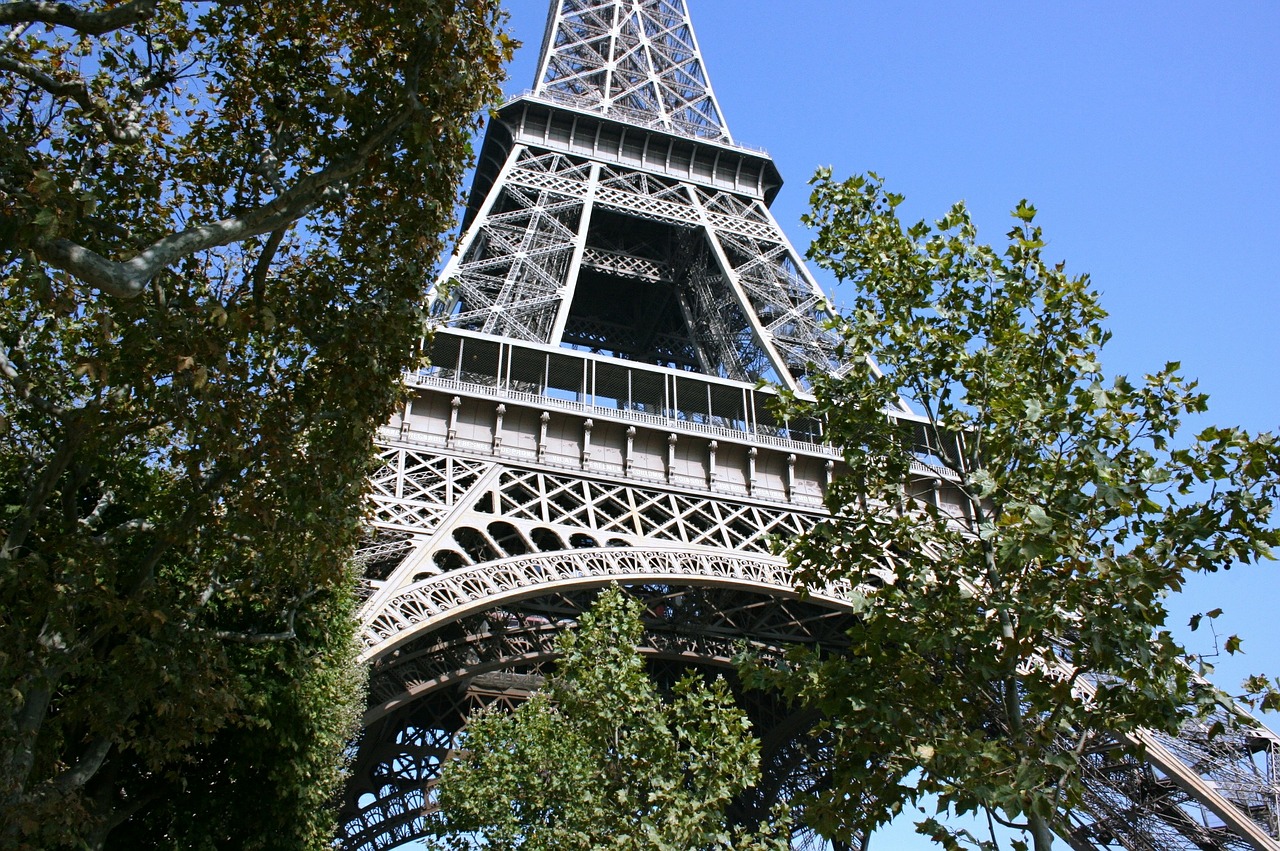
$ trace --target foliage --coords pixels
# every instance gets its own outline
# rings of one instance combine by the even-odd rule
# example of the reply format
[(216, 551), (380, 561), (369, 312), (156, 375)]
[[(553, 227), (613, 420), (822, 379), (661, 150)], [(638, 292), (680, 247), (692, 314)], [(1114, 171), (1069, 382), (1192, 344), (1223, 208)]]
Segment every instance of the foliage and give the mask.
[[(1081, 799), (1081, 760), (1090, 748), (1142, 727), (1173, 732), (1188, 713), (1221, 698), (1194, 676), (1183, 649), (1166, 628), (1165, 596), (1181, 587), (1188, 572), (1211, 572), (1267, 557), (1280, 536), (1270, 518), (1280, 481), (1280, 448), (1272, 436), (1208, 426), (1186, 443), (1175, 443), (1183, 417), (1204, 413), (1207, 399), (1171, 365), (1139, 382), (1106, 378), (1099, 361), (1106, 315), (1086, 276), (1074, 277), (1042, 257), (1045, 241), (1030, 205), (1021, 202), (1004, 252), (980, 243), (965, 207), (957, 205), (935, 225), (902, 225), (895, 211), (902, 198), (885, 191), (875, 175), (839, 182), (818, 172), (809, 222), (819, 230), (809, 256), (857, 294), (842, 330), (849, 374), (815, 378), (813, 402), (792, 401), (797, 409), (826, 418), (831, 442), (844, 448), (849, 473), (832, 486), (828, 502), (833, 516), (792, 548), (791, 559), (810, 586), (845, 579), (855, 587), (860, 620), (840, 655), (796, 654), (789, 670), (755, 673), (826, 710), (835, 748), (832, 791), (812, 809), (837, 836), (881, 825), (907, 804), (935, 794), (942, 809), (982, 813), (1025, 830), (1039, 850), (1050, 846), (1052, 825)], [(959, 840), (930, 818), (918, 828), (950, 848)], [(943, 471), (939, 490), (912, 468), (922, 461)]]
[[(437, 0), (263, 3), (128, 0), (90, 3), (0, 2), (0, 475), (0, 810), (0, 848), (95, 846), (132, 816), (131, 835), (178, 843), (165, 824), (201, 793), (268, 826), (298, 822), (297, 831), (272, 837), (279, 845), (326, 846), (326, 808), (316, 807), (337, 781), (337, 744), (347, 732), (357, 689), (349, 659), (353, 582), (347, 563), (358, 535), (373, 433), (392, 413), (423, 327), (420, 291), (442, 249), (478, 109), (494, 99), (510, 43), (494, 29), (500, 17), (497, 0)], [(226, 839), (216, 824), (203, 841), (194, 822), (181, 827), (182, 846), (198, 847)]]
[(736, 829), (727, 822), (726, 808), (759, 778), (759, 743), (750, 735), (749, 722), (720, 678), (709, 684), (692, 675), (679, 682), (669, 703), (662, 699), (636, 647), (642, 635), (641, 604), (615, 588), (603, 593), (576, 631), (561, 635), (559, 670), (546, 686), (513, 712), (487, 711), (468, 721), (462, 756), (446, 765), (438, 791), (449, 847), (460, 849), (593, 849), (603, 846), (650, 851), (661, 849), (745, 849), (781, 851), (790, 847), (786, 817), (752, 831)]
[(154, 802), (108, 835), (106, 848), (170, 848), (197, 851), (229, 849), (329, 848), (333, 837), (334, 794), (344, 778), (344, 763), (334, 757), (342, 753), (357, 730), (365, 704), (364, 671), (353, 642), (352, 595), (341, 596), (342, 606), (321, 606), (309, 611), (298, 641), (231, 648), (231, 667), (243, 682), (243, 706), (233, 722), (218, 730), (212, 739), (186, 751), (179, 771), (145, 777), (130, 792)]

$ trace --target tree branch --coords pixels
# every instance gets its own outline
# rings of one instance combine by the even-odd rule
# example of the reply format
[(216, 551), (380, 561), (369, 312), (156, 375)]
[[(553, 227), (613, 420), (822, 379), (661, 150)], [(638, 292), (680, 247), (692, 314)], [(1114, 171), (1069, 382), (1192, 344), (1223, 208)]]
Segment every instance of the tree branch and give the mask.
[(220, 640), (249, 645), (258, 645), (292, 640), (296, 638), (296, 633), (291, 626), (288, 630), (275, 633), (265, 633), (243, 632), (221, 630), (213, 631), (209, 634)]
[(4, 543), (0, 547), (0, 562), (14, 559), (56, 485), (73, 458), (88, 430), (77, 415), (65, 426), (67, 434), (30, 489), (26, 501), (11, 527)]
[(100, 769), (113, 744), (111, 740), (103, 735), (92, 741), (85, 752), (77, 762), (75, 766), (65, 770), (57, 776), (54, 782), (57, 787), (64, 792), (81, 787), (87, 783)]
[(7, 52), (10, 47), (20, 38), (31, 25), (28, 23), (21, 23), (13, 26), (0, 44), (0, 53)]
[[(133, 103), (132, 108), (124, 111), (122, 121), (113, 117), (111, 108), (93, 96), (88, 86), (81, 80), (61, 79), (31, 64), (0, 55), (0, 70), (5, 70), (24, 78), (56, 97), (71, 99), (90, 117), (99, 124), (108, 140), (118, 144), (132, 144), (141, 140), (140, 116), (142, 95), (177, 79), (176, 73), (168, 71), (155, 72), (133, 81), (128, 85), (128, 94)], [(9, 7), (26, 5), (67, 9), (76, 14), (89, 14), (65, 5), (38, 2), (29, 4), (17, 3), (5, 4)], [(157, 0), (137, 0), (129, 5), (149, 6), (144, 11), (147, 17), (154, 9)], [(115, 7), (100, 14), (107, 14), (120, 11), (126, 7)], [(15, 27), (12, 38), (16, 38), (20, 28)], [(6, 7), (0, 5), (0, 14)]]
[(122, 535), (135, 532), (148, 533), (156, 530), (155, 525), (149, 521), (139, 518), (135, 518), (91, 539), (94, 543), (104, 546), (114, 544)]
[(10, 72), (28, 80), (56, 97), (70, 98), (88, 115), (101, 124), (104, 133), (109, 140), (118, 144), (133, 144), (141, 138), (141, 132), (135, 122), (118, 123), (111, 118), (106, 107), (94, 99), (85, 84), (80, 81), (61, 80), (30, 64), (0, 55), (0, 70)]
[(134, 600), (153, 581), (155, 569), (164, 555), (174, 543), (183, 539), (197, 523), (203, 519), (210, 503), (206, 498), (216, 494), (232, 476), (232, 470), (224, 463), (207, 476), (196, 494), (202, 499), (191, 498), (178, 523), (169, 523), (166, 534), (158, 536), (145, 557), (137, 567), (137, 575), (125, 596)]
[(123, 803), (112, 799), (118, 796), (120, 791), (119, 786), (104, 782), (94, 796), (98, 803), (97, 812), (103, 816), (87, 836), (85, 847), (93, 849), (105, 847), (106, 837), (116, 828), (123, 824), (139, 811), (149, 806), (162, 796), (156, 788), (142, 795), (134, 793)]
[(113, 261), (68, 239), (57, 239), (38, 242), (34, 247), (35, 254), (49, 264), (72, 274), (109, 295), (125, 298), (137, 297), (156, 274), (186, 255), (246, 239), (283, 228), (315, 209), (328, 200), (346, 193), (346, 182), (363, 170), (372, 154), (390, 140), (415, 111), (415, 100), (388, 120), (379, 130), (371, 134), (348, 156), (319, 171), (297, 181), (294, 186), (262, 206), (241, 215), (198, 226), (161, 238), (127, 261)]
[(42, 23), (67, 27), (86, 35), (100, 35), (138, 23), (150, 17), (158, 4), (158, 0), (135, 0), (96, 11), (87, 11), (71, 4), (44, 0), (21, 0), (0, 4), (0, 25), (27, 23)]
[[(1061, 801), (1073, 772), (1064, 772), (1056, 782), (1052, 801), (1056, 810), (1061, 806)], [(1089, 743), (1093, 738), (1093, 732), (1086, 727), (1080, 734), (1071, 752), (1076, 759), (1078, 763)]]
[(253, 271), (251, 281), (252, 286), (251, 290), (255, 306), (261, 310), (265, 299), (265, 292), (270, 266), (288, 229), (287, 225), (272, 231), (264, 246)]
[(295, 623), (297, 614), (302, 604), (319, 593), (320, 588), (313, 588), (298, 597), (294, 601), (286, 616), (286, 629), (275, 633), (242, 632), (223, 630), (215, 630), (210, 633), (216, 639), (251, 645), (257, 645), (292, 640), (296, 638)]
[(17, 368), (8, 356), (7, 352), (0, 346), (0, 376), (15, 384), (19, 375)]
[(78, 524), (89, 531), (95, 531), (102, 521), (102, 515), (115, 501), (116, 496), (114, 491), (108, 488), (104, 490), (98, 501), (89, 515), (79, 519)]
[(1030, 824), (1015, 822), (1002, 817), (989, 807), (986, 810), (989, 817), (1002, 826), (1010, 829), (1021, 830), (1030, 830)]
[(6, 797), (6, 804), (11, 807), (21, 802), (28, 778), (35, 762), (36, 742), (52, 697), (53, 689), (48, 683), (42, 683), (26, 691), (24, 705), (15, 715), (15, 742), (12, 756), (7, 759), (9, 778), (12, 785)]

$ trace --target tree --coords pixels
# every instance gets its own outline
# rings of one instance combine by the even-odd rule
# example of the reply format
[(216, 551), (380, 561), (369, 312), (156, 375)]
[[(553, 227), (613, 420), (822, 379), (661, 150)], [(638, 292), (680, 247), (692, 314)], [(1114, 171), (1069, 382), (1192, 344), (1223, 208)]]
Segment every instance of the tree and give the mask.
[[(1050, 848), (1057, 819), (1081, 800), (1081, 763), (1089, 748), (1143, 728), (1174, 732), (1188, 714), (1221, 698), (1194, 676), (1185, 651), (1167, 629), (1164, 599), (1191, 572), (1212, 572), (1267, 557), (1280, 536), (1271, 519), (1280, 480), (1280, 448), (1272, 436), (1210, 426), (1182, 444), (1176, 441), (1183, 418), (1205, 412), (1207, 398), (1171, 364), (1140, 382), (1105, 377), (1098, 357), (1106, 341), (1105, 314), (1089, 281), (1045, 260), (1034, 208), (1022, 201), (1003, 253), (980, 243), (965, 208), (957, 204), (935, 225), (902, 225), (895, 210), (901, 201), (873, 175), (835, 182), (827, 169), (814, 178), (811, 257), (856, 293), (842, 332), (849, 373), (815, 378), (812, 401), (792, 400), (793, 409), (826, 419), (830, 441), (843, 448), (849, 472), (830, 488), (830, 516), (791, 550), (791, 559), (809, 585), (848, 580), (860, 618), (839, 654), (798, 653), (784, 670), (754, 669), (755, 681), (773, 683), (824, 710), (834, 750), (831, 791), (809, 811), (835, 836), (874, 828), (929, 794), (951, 812), (976, 812), (1025, 832), (1038, 851)], [(917, 828), (947, 847), (958, 847), (958, 837), (931, 818)], [(911, 471), (922, 461), (942, 473), (940, 492)], [(1251, 684), (1271, 706), (1277, 697), (1260, 678)]]
[[(273, 824), (298, 822), (297, 845), (326, 846), (328, 809), (313, 805), (331, 790), (359, 681), (350, 654), (353, 578), (347, 563), (359, 533), (372, 436), (398, 403), (402, 370), (413, 367), (423, 326), (421, 291), (442, 248), (480, 108), (494, 99), (511, 43), (494, 31), (500, 17), (497, 0), (439, 0), (261, 3), (142, 0), (78, 3), (13, 1), (0, 7), (0, 521), (0, 848), (97, 846), (130, 819), (129, 835), (170, 837), (164, 824), (200, 788), (213, 789)], [(220, 844), (219, 826), (201, 841), (188, 823), (180, 845)], [(246, 755), (274, 761), (251, 769)]]
[(107, 849), (167, 848), (202, 851), (333, 847), (335, 795), (345, 777), (345, 762), (340, 757), (357, 729), (365, 704), (365, 672), (352, 641), (353, 595), (333, 595), (345, 608), (329, 605), (308, 612), (295, 641), (229, 648), (229, 667), (240, 681), (240, 705), (234, 718), (208, 739), (186, 749), (177, 765), (130, 782), (129, 793), (150, 803), (109, 833), (105, 842)]
[(576, 630), (561, 634), (557, 672), (543, 688), (510, 714), (488, 710), (468, 721), (461, 756), (445, 766), (439, 787), (440, 827), (454, 849), (593, 849), (606, 845), (621, 849), (747, 849), (751, 851), (783, 851), (790, 847), (787, 818), (749, 830), (736, 828), (727, 821), (726, 810), (736, 797), (759, 780), (759, 746), (722, 678), (709, 683), (692, 674), (677, 683), (670, 701), (663, 701), (636, 647), (642, 636), (641, 604), (614, 587), (602, 594)]

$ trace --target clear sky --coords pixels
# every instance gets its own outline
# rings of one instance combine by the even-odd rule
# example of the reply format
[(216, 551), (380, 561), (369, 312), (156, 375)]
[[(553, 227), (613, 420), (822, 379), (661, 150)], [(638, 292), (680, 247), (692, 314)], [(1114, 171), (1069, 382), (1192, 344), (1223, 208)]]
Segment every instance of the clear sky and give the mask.
[[(731, 133), (738, 142), (770, 151), (787, 181), (773, 211), (801, 252), (811, 238), (797, 222), (809, 198), (805, 183), (818, 165), (832, 165), (838, 177), (873, 170), (906, 197), (905, 218), (937, 218), (956, 200), (966, 200), (986, 241), (999, 242), (1009, 227), (1007, 212), (1024, 196), (1038, 207), (1052, 257), (1066, 260), (1068, 271), (1088, 272), (1103, 293), (1114, 338), (1103, 355), (1109, 371), (1139, 376), (1177, 359), (1211, 396), (1211, 421), (1270, 432), (1280, 426), (1280, 93), (1280, 1), (1236, 0), (1232, 3), (1134, 0), (1048, 3), (812, 0), (688, 0), (708, 72)], [(1221, 606), (1220, 632), (1242, 634), (1247, 657), (1221, 663), (1219, 683), (1232, 688), (1246, 672), (1280, 673), (1280, 564), (1265, 563), (1194, 581), (1192, 593), (1172, 602), (1182, 634), (1189, 614)], [(526, 42), (511, 68), (510, 94), (531, 88), (548, 5), (544, 0), (510, 0), (512, 35)], [(878, 851), (928, 845), (909, 835), (877, 842)], [(1208, 652), (1197, 633), (1192, 649)]]

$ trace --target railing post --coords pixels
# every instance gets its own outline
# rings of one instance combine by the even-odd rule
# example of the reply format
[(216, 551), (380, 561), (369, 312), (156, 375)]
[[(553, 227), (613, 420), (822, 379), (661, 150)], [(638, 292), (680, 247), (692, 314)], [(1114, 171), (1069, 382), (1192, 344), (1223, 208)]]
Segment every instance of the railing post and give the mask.
[(540, 415), (539, 419), (540, 425), (540, 432), (536, 452), (536, 457), (539, 462), (543, 461), (545, 457), (547, 441), (547, 435), (550, 416), (549, 412), (543, 411)]
[(492, 447), (492, 453), (495, 455), (499, 454), (503, 440), (503, 422), (506, 411), (506, 405), (500, 403), (495, 410), (496, 414)]
[(452, 448), (456, 441), (459, 410), (461, 405), (461, 401), (460, 397), (455, 395), (450, 402), (451, 409), (449, 423), (446, 436), (446, 446)]
[(633, 465), (634, 439), (637, 432), (635, 426), (629, 426), (626, 431), (626, 448), (624, 458), (624, 476), (630, 476)]

